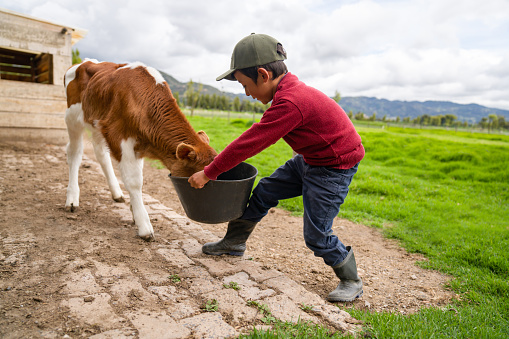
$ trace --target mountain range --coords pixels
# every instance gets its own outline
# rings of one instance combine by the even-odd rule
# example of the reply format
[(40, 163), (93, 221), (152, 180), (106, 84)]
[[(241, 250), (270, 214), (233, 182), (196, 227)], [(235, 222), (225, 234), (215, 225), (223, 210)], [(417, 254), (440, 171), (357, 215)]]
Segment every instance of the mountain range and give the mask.
[(491, 114), (504, 116), (506, 120), (509, 119), (509, 111), (495, 108), (490, 108), (476, 104), (459, 104), (447, 101), (394, 101), (369, 97), (364, 97), (345, 97), (341, 99), (340, 104), (346, 112), (352, 111), (354, 115), (359, 112), (361, 112), (369, 116), (376, 112), (376, 118), (381, 118), (385, 115), (389, 119), (398, 117), (403, 118), (407, 117), (414, 118), (418, 116), (429, 115), (428, 116), (453, 114), (461, 121), (476, 122), (480, 121), (483, 117), (487, 117)]
[[(361, 97), (342, 97), (339, 103), (346, 112), (351, 112), (355, 115), (356, 113), (361, 112), (368, 116), (372, 116), (375, 112), (377, 118), (381, 118), (385, 115), (387, 119), (394, 119), (399, 116), (402, 119), (408, 117), (412, 119), (418, 116), (427, 115), (431, 116), (451, 114), (456, 116), (459, 121), (477, 122), (491, 114), (503, 116), (507, 120), (509, 120), (509, 110), (490, 108), (476, 104), (459, 104), (447, 101), (402, 101), (396, 100), (394, 101), (369, 97), (359, 96)], [(214, 95), (224, 95), (232, 99), (238, 96), (241, 100), (245, 99), (252, 100), (251, 97), (246, 97), (245, 94), (237, 94), (228, 92), (224, 92), (212, 86), (203, 84), (202, 94)], [(159, 71), (168, 83), (173, 92), (178, 92), (181, 98), (187, 88), (187, 84), (179, 81), (167, 73)], [(194, 87), (198, 87), (197, 82)]]
[[(159, 71), (170, 87), (172, 92), (178, 92), (180, 97), (182, 97), (187, 89), (187, 83), (180, 82), (170, 75), (164, 72)], [(244, 94), (236, 94), (228, 92), (224, 92), (214, 87), (209, 85), (203, 84), (202, 94), (206, 94), (213, 95), (213, 94), (220, 95), (224, 95), (228, 97), (234, 99), (232, 98), (238, 97), (242, 100), (243, 99), (251, 99), (249, 96), (249, 98)], [(195, 90), (197, 89), (200, 83), (194, 83)]]

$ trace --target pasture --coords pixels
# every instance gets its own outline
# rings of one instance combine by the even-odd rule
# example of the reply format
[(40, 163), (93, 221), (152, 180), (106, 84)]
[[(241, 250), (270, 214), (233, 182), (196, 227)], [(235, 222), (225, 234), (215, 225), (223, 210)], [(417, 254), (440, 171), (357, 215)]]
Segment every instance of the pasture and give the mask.
[[(450, 131), (391, 128), (383, 130), (358, 127), (367, 153), (352, 184), (349, 195), (340, 212), (340, 217), (381, 229), (387, 237), (397, 239), (407, 251), (423, 254), (429, 260), (417, 263), (423, 267), (440, 271), (454, 277), (448, 287), (461, 295), (461, 299), (446, 307), (425, 309), (413, 315), (407, 316), (389, 313), (378, 313), (347, 309), (354, 317), (365, 321), (365, 328), (372, 336), (382, 338), (402, 337), (407, 338), (506, 338), (509, 334), (509, 206), (509, 136)], [(194, 129), (205, 129), (211, 140), (211, 144), (218, 152), (250, 126), (250, 120), (228, 120), (219, 118), (189, 117)], [(292, 155), (292, 151), (282, 140), (248, 161), (259, 169), (260, 177), (269, 175)], [(295, 214), (302, 214), (301, 200), (297, 198), (284, 201), (279, 205)], [(257, 333), (256, 337), (270, 337), (270, 333), (263, 334)]]

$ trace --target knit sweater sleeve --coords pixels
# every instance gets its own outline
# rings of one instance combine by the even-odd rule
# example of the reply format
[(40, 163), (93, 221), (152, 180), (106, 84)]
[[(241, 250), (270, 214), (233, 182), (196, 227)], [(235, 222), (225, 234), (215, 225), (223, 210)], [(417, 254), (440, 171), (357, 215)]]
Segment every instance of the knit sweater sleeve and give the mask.
[(247, 130), (230, 144), (216, 157), (212, 163), (205, 167), (205, 173), (208, 178), (215, 181), (221, 173), (225, 172), (234, 167), (243, 161), (259, 153), (270, 146), (275, 143), (293, 129), (302, 124), (303, 118), (301, 113), (294, 104), (289, 101), (281, 100), (274, 104), (265, 112), (259, 123), (255, 123)]

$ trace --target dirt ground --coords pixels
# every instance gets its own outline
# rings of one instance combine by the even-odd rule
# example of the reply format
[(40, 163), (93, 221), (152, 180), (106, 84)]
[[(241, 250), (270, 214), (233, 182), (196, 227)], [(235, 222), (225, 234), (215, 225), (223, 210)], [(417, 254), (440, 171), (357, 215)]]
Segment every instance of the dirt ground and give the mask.
[[(143, 254), (176, 237), (164, 222), (153, 220), (156, 242), (147, 243), (136, 237), (136, 228), (111, 211), (111, 198), (104, 177), (84, 161), (80, 170), (81, 205), (77, 213), (65, 213), (64, 206), (68, 174), (64, 147), (46, 144), (10, 143), (2, 142), (0, 146), (0, 337), (11, 338), (52, 337), (48, 334), (87, 336), (100, 332), (91, 328), (81, 329), (78, 321), (70, 316), (68, 307), (62, 306), (63, 295), (71, 293), (73, 282), (67, 277), (81, 270), (91, 269), (90, 263), (115, 267), (125, 265), (140, 276), (166, 276), (174, 269), (161, 259)], [(359, 273), (364, 283), (364, 294), (362, 298), (346, 305), (362, 309), (404, 313), (412, 313), (423, 307), (446, 305), (455, 295), (443, 287), (449, 278), (437, 272), (419, 268), (415, 263), (426, 259), (418, 255), (406, 253), (395, 241), (385, 239), (378, 230), (337, 218), (334, 223), (334, 231), (344, 243), (354, 248)], [(336, 287), (338, 280), (330, 269), (305, 246), (302, 235), (302, 219), (275, 208), (257, 227), (249, 240), (246, 255), (266, 267), (276, 269), (323, 298)], [(144, 172), (144, 191), (166, 206), (185, 214), (168, 177), (168, 171), (154, 168), (146, 160)], [(129, 292), (122, 298), (108, 302), (115, 309), (135, 309), (140, 296)], [(220, 237), (225, 234), (226, 224), (199, 224), (205, 229)], [(94, 160), (91, 145), (87, 143), (86, 154)], [(152, 285), (157, 283), (157, 278), (153, 278)], [(140, 278), (141, 284), (148, 283)]]
[[(333, 227), (334, 232), (344, 244), (354, 249), (359, 274), (364, 283), (364, 294), (362, 298), (350, 304), (360, 309), (368, 309), (378, 311), (398, 312), (402, 314), (412, 313), (425, 306), (439, 306), (447, 304), (455, 295), (444, 287), (449, 277), (434, 271), (423, 269), (417, 266), (415, 262), (427, 260), (421, 255), (408, 253), (395, 241), (384, 237), (379, 230), (344, 219), (336, 218)], [(275, 208), (258, 224), (248, 241), (246, 254), (267, 267), (277, 269), (325, 299), (329, 293), (337, 286), (338, 280), (330, 267), (326, 266), (321, 258), (317, 258), (305, 245), (302, 233), (302, 218), (294, 216), (284, 210)], [(185, 214), (171, 182), (167, 180), (168, 170), (158, 170), (146, 162), (144, 172), (144, 190), (167, 206), (184, 215)], [(214, 225), (200, 224), (203, 228), (209, 230), (221, 238), (226, 233), (227, 223)]]

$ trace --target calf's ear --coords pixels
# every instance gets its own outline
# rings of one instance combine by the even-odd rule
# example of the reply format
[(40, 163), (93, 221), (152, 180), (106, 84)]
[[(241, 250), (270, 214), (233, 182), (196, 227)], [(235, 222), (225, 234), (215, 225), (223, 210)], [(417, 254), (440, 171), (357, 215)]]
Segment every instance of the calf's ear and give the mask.
[(198, 132), (197, 133), (201, 140), (207, 144), (209, 144), (210, 140), (206, 133), (202, 130), (201, 130)]
[(195, 160), (196, 158), (196, 153), (195, 149), (192, 145), (184, 144), (186, 143), (181, 143), (177, 146), (176, 155), (177, 159), (182, 160), (186, 159), (186, 158), (190, 160)]

